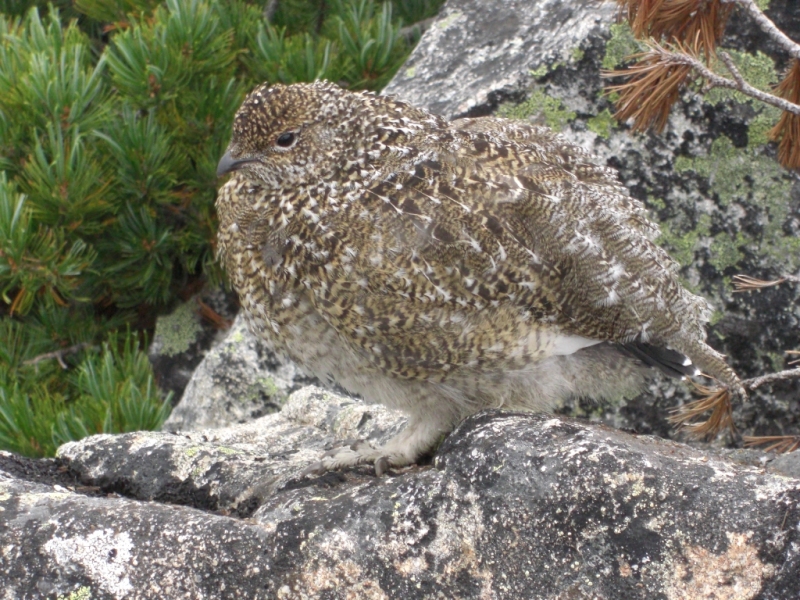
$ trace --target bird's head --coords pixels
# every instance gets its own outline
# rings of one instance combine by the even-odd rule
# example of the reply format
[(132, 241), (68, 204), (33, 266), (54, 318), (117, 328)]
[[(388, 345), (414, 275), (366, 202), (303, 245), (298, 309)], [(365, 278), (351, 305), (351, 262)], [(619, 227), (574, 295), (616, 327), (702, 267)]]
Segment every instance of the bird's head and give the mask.
[(319, 152), (325, 153), (332, 133), (322, 114), (323, 106), (331, 103), (342, 90), (330, 84), (317, 84), (277, 85), (270, 87), (264, 84), (249, 94), (235, 115), (232, 139), (225, 153), (218, 164), (217, 175), (221, 176), (234, 171), (240, 171), (249, 178), (260, 181), (273, 187), (291, 185), (303, 174), (314, 170), (314, 162), (319, 161)]
[(232, 140), (217, 167), (217, 177), (235, 171), (241, 172), (247, 177), (274, 188), (307, 183), (325, 176), (340, 162), (339, 158), (352, 146), (353, 133), (352, 97), (358, 95), (327, 82), (317, 82), (312, 84), (274, 85), (262, 85), (249, 94), (237, 112), (234, 120)]
[(231, 141), (217, 168), (217, 176), (236, 171), (273, 189), (318, 183), (344, 169), (363, 168), (366, 160), (376, 168), (382, 155), (405, 144), (404, 140), (432, 126), (443, 126), (440, 118), (396, 100), (368, 93), (348, 91), (328, 82), (316, 82), (311, 84), (262, 85), (249, 94), (235, 115)]

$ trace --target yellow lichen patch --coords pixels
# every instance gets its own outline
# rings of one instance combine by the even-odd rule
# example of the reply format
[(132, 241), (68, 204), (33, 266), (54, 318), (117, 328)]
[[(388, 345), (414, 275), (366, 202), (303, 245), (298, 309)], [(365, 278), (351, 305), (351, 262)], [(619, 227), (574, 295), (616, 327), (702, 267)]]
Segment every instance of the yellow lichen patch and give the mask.
[(748, 544), (753, 533), (727, 533), (729, 545), (725, 554), (716, 554), (701, 546), (685, 546), (680, 555), (674, 557), (664, 574), (664, 591), (670, 600), (694, 599), (737, 600), (746, 600), (755, 597), (760, 591), (763, 581), (774, 574), (774, 566), (761, 563), (756, 545)]
[(84, 586), (66, 596), (59, 596), (57, 600), (91, 600), (92, 595), (91, 590), (88, 586)]

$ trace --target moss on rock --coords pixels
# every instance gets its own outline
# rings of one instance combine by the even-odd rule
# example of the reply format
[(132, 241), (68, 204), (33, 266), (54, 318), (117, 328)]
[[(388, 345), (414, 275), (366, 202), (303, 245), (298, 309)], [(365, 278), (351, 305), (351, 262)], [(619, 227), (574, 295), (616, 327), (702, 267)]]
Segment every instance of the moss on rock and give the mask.
[(548, 127), (558, 131), (562, 130), (565, 125), (576, 118), (576, 113), (565, 108), (563, 103), (560, 99), (549, 96), (541, 90), (534, 90), (526, 101), (518, 104), (506, 103), (499, 107), (497, 113), (499, 117), (522, 119), (541, 118)]

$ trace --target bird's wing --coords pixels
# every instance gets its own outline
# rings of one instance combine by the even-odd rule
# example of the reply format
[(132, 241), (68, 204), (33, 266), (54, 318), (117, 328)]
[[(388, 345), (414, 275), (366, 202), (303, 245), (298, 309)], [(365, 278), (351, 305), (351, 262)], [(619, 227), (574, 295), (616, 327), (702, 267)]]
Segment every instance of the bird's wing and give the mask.
[[(456, 120), (454, 126), (470, 134), (474, 145), (489, 144), (476, 163), (480, 172), (471, 177), (478, 196), (482, 179), (504, 181), (507, 186), (506, 196), (515, 200), (489, 201), (494, 212), (516, 232), (521, 243), (540, 255), (561, 273), (553, 285), (561, 307), (559, 324), (580, 335), (618, 341), (667, 340), (679, 330), (689, 330), (703, 338), (703, 326), (710, 314), (708, 302), (686, 291), (678, 279), (679, 265), (653, 242), (660, 230), (648, 219), (644, 206), (630, 195), (618, 181), (613, 169), (595, 164), (587, 152), (546, 128), (532, 126), (524, 122), (492, 118)], [(499, 152), (508, 156), (501, 162), (492, 157)]]
[(465, 122), (441, 137), (439, 146), (402, 156), (393, 164), (383, 165), (370, 185), (356, 186), (344, 195), (337, 211), (314, 229), (327, 253), (317, 264), (306, 264), (316, 272), (306, 279), (320, 313), (348, 341), (363, 348), (379, 366), (401, 376), (430, 378), (444, 374), (453, 367), (476, 365), (501, 368), (522, 367), (537, 356), (569, 353), (601, 340), (627, 341), (669, 334), (680, 323), (673, 311), (691, 309), (687, 322), (699, 309), (698, 299), (683, 290), (676, 278), (674, 262), (648, 239), (654, 233), (641, 204), (628, 196), (608, 169), (591, 164), (583, 151), (544, 129), (508, 125), (508, 132), (486, 123)]

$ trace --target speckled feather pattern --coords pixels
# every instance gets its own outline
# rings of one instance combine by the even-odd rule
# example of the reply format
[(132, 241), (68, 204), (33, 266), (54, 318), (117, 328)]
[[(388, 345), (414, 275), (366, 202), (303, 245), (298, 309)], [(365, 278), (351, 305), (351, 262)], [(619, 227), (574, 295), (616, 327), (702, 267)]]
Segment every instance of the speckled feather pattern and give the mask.
[[(609, 168), (595, 164), (589, 154), (548, 129), (492, 117), (449, 121), (391, 98), (346, 91), (326, 82), (259, 88), (249, 95), (236, 115), (229, 152), (237, 171), (218, 193), (219, 253), (254, 331), (318, 376), (331, 378), (371, 400), (401, 407), (420, 421), (433, 420), (442, 431), (470, 412), (495, 404), (546, 410), (574, 393), (606, 397), (632, 392), (641, 383), (642, 365), (619, 355), (612, 344), (640, 341), (671, 347), (689, 356), (703, 370), (739, 390), (736, 375), (704, 341), (710, 309), (705, 300), (688, 292), (679, 282), (676, 263), (652, 241), (659, 232)], [(292, 143), (284, 148), (276, 139), (290, 132)]]

